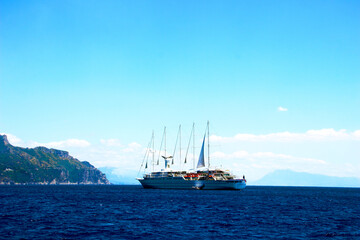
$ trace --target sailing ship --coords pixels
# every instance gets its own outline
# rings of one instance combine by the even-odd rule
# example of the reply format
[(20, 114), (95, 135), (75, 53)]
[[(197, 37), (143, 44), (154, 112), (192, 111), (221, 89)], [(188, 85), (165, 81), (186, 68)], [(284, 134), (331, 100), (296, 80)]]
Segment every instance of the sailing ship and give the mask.
[[(193, 161), (193, 169), (187, 170), (174, 170), (170, 168), (174, 163), (174, 157), (179, 137), (180, 139), (180, 160), (181, 158), (181, 124), (179, 127), (178, 135), (177, 137), (173, 156), (166, 156), (166, 126), (164, 130), (163, 138), (161, 142), (158, 161), (156, 161), (156, 165), (159, 165), (159, 162), (161, 150), (164, 139), (165, 139), (165, 153), (162, 157), (164, 160), (164, 168), (159, 171), (154, 171), (155, 160), (154, 157), (155, 153), (154, 148), (154, 132), (149, 144), (139, 171), (144, 167), (145, 172), (149, 168), (148, 161), (150, 153), (152, 153), (152, 159), (153, 171), (148, 173), (144, 173), (142, 178), (137, 178), (144, 188), (169, 189), (188, 189), (221, 190), (243, 190), (246, 186), (246, 180), (244, 175), (243, 178), (238, 178), (229, 171), (218, 168), (210, 168), (210, 150), (209, 121), (205, 132), (197, 165), (195, 169), (195, 161)], [(195, 133), (194, 124), (191, 132), (189, 142), (186, 153), (184, 164), (187, 164), (187, 158), (192, 137), (193, 141), (193, 151), (195, 154)], [(205, 157), (204, 150), (206, 139), (207, 135), (208, 159), (208, 166), (205, 168)]]

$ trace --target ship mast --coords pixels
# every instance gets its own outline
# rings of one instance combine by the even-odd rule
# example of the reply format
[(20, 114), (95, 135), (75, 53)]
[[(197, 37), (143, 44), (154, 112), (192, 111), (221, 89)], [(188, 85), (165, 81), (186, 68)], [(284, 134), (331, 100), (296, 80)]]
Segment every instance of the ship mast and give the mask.
[(181, 156), (181, 126), (180, 124), (179, 129), (180, 140), (179, 147), (179, 154), (180, 166), (180, 170), (182, 170), (181, 167), (182, 166), (181, 163), (182, 163)]
[(154, 159), (155, 155), (154, 144), (154, 131), (153, 129), (152, 136), (152, 163), (153, 169), (152, 168), (153, 173), (154, 171), (155, 159), (154, 161), (155, 157)]
[(195, 170), (195, 123), (193, 123), (193, 170)]
[(165, 159), (166, 161), (166, 126), (164, 129), (164, 147), (165, 155), (164, 153)]

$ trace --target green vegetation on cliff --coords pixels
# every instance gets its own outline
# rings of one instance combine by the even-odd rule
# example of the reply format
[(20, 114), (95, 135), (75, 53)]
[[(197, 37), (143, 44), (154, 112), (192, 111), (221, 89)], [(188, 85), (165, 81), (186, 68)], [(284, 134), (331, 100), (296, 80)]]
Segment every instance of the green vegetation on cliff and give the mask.
[(0, 135), (0, 183), (5, 184), (11, 184), (15, 183), (24, 184), (103, 184), (109, 184), (109, 182), (104, 174), (87, 162), (81, 162), (68, 154), (68, 152), (54, 149), (49, 149), (44, 147), (28, 148), (24, 148), (12, 146), (8, 141), (6, 135)]

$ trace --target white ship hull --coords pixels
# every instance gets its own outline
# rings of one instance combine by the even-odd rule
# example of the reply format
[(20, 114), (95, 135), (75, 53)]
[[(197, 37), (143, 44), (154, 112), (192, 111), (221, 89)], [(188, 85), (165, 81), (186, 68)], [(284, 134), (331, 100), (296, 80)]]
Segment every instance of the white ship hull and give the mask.
[(138, 179), (144, 188), (168, 189), (193, 189), (216, 190), (240, 190), (246, 188), (246, 183), (243, 179), (225, 180), (186, 180), (181, 177), (173, 177), (168, 178), (164, 177), (165, 178), (154, 178)]

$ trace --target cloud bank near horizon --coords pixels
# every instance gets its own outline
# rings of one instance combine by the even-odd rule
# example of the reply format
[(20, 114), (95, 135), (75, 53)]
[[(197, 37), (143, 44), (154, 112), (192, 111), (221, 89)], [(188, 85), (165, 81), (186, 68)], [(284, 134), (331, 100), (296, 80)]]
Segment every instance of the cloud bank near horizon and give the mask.
[(276, 133), (262, 134), (258, 135), (254, 134), (239, 133), (231, 137), (226, 137), (214, 135), (211, 135), (210, 140), (214, 142), (228, 143), (241, 141), (258, 142), (262, 141), (277, 142), (312, 141), (333, 141), (356, 140), (360, 140), (360, 130), (349, 132), (345, 129), (338, 130), (334, 130), (332, 127), (327, 129), (313, 130), (309, 130), (304, 133), (280, 132)]
[[(301, 171), (310, 173), (344, 177), (360, 177), (360, 163), (357, 162), (359, 155), (358, 150), (354, 149), (349, 154), (354, 158), (334, 159), (329, 159), (329, 155), (322, 155), (318, 153), (312, 152), (311, 148), (314, 143), (320, 142), (325, 145), (329, 152), (335, 150), (328, 144), (344, 142), (354, 144), (359, 143), (360, 137), (360, 130), (352, 131), (348, 131), (344, 129), (337, 130), (331, 129), (309, 130), (303, 133), (282, 132), (278, 133), (262, 134), (237, 134), (232, 137), (225, 137), (213, 135), (210, 137), (210, 141), (215, 144), (225, 144), (230, 147), (225, 150), (217, 150), (213, 149), (211, 154), (212, 164), (219, 163), (218, 167), (223, 166), (230, 169), (239, 175), (246, 174), (249, 180), (256, 180), (271, 172), (280, 169), (290, 169), (296, 171)], [(117, 174), (125, 176), (130, 173), (137, 172), (145, 155), (146, 148), (140, 144), (135, 142), (126, 144), (119, 139), (101, 139), (95, 144), (83, 139), (70, 139), (45, 143), (41, 143), (34, 141), (25, 142), (20, 138), (11, 134), (6, 134), (10, 143), (15, 146), (30, 147), (42, 146), (69, 151), (71, 155), (83, 161), (88, 161), (96, 167), (107, 167), (114, 168)], [(283, 148), (276, 148), (264, 151), (263, 146), (268, 146), (270, 142), (282, 145), (285, 144)], [(292, 154), (286, 153), (286, 146), (292, 145), (296, 147), (301, 145), (298, 151)], [(245, 142), (255, 147), (252, 151), (248, 149), (243, 149)], [(179, 165), (175, 165), (174, 168), (179, 168)], [(185, 156), (184, 151), (181, 156)], [(191, 155), (188, 159), (192, 159)], [(156, 159), (158, 154), (157, 150)]]

